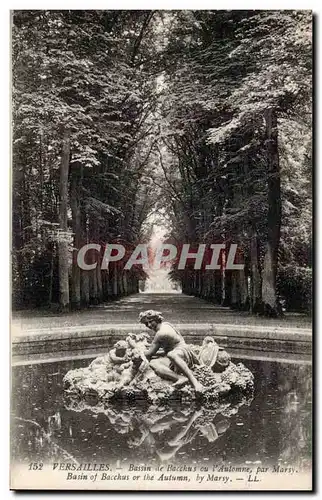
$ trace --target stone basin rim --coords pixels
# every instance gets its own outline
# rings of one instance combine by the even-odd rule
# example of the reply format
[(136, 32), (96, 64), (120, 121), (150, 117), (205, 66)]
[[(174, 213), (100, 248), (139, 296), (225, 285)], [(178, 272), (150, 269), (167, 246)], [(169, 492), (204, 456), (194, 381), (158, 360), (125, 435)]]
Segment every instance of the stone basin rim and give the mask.
[[(176, 328), (187, 335), (191, 335), (196, 334), (199, 338), (199, 334), (206, 332), (211, 335), (223, 337), (248, 338), (255, 339), (302, 342), (311, 342), (312, 338), (312, 329), (301, 329), (269, 327), (253, 327), (241, 325), (212, 324), (208, 323), (203, 325), (181, 324), (177, 324)], [(65, 327), (55, 327), (54, 329), (32, 330), (21, 331), (17, 336), (17, 329), (12, 329), (11, 335), (13, 344), (34, 342), (60, 340), (106, 336), (132, 331), (143, 331), (142, 326), (135, 324), (116, 324), (111, 326), (101, 325), (96, 325), (90, 328), (81, 326)]]

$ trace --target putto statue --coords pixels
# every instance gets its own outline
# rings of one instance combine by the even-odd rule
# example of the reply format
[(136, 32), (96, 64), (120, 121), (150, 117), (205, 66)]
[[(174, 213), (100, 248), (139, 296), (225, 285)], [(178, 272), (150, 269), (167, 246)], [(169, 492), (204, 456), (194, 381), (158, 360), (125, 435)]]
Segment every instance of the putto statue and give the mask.
[(169, 323), (164, 321), (161, 312), (152, 310), (139, 313), (139, 321), (154, 333), (152, 341), (146, 331), (138, 334), (129, 333), (125, 339), (117, 341), (114, 346), (108, 353), (93, 360), (88, 367), (71, 370), (64, 377), (65, 390), (87, 400), (94, 398), (93, 405), (99, 400), (128, 400), (143, 399), (153, 402), (175, 399), (187, 400), (200, 399), (208, 401), (215, 400), (220, 396), (233, 392), (250, 392), (253, 388), (253, 374), (241, 363), (235, 365), (226, 351), (218, 345), (213, 337), (205, 337), (201, 346), (188, 344), (180, 333)]

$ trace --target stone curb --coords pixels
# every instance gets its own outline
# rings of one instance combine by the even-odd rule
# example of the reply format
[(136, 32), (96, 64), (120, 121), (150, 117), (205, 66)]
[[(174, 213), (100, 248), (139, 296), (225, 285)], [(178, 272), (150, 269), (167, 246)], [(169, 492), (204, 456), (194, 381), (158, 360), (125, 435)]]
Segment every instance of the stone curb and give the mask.
[[(304, 342), (311, 342), (312, 334), (311, 329), (301, 329), (277, 327), (255, 326), (228, 324), (214, 324), (208, 323), (200, 324), (177, 324), (176, 327), (181, 333), (190, 334), (202, 332), (209, 332), (208, 335), (223, 335), (246, 338), (280, 340), (290, 340)], [(50, 341), (76, 338), (78, 339), (90, 337), (94, 337), (114, 335), (119, 332), (133, 332), (144, 331), (149, 332), (145, 328), (138, 324), (114, 324), (113, 326), (97, 325), (90, 327), (86, 326), (60, 327), (49, 329), (26, 330), (16, 335), (12, 331), (12, 343)]]
[[(176, 325), (177, 329), (184, 335), (188, 343), (201, 343), (202, 338), (207, 335), (214, 336), (223, 347), (241, 349), (303, 354), (311, 354), (312, 333), (308, 329), (297, 331), (290, 329), (259, 327), (255, 328), (237, 325), (215, 324), (186, 324)], [(130, 332), (148, 331), (137, 324), (124, 324), (107, 327), (103, 325), (97, 325), (93, 327), (76, 327), (56, 328), (43, 333), (39, 330), (35, 332), (17, 336), (12, 335), (12, 355), (16, 356), (77, 350), (84, 351), (95, 348), (108, 348), (117, 340), (123, 337)]]

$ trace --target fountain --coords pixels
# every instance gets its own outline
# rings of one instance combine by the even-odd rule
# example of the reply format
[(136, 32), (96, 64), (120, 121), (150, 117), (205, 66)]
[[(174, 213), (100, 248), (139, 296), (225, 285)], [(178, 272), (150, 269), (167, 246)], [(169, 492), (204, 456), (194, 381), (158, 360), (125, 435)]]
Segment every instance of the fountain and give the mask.
[(70, 370), (63, 379), (65, 392), (79, 400), (95, 405), (99, 402), (110, 402), (143, 400), (154, 404), (177, 400), (185, 402), (196, 400), (207, 404), (233, 393), (248, 393), (252, 391), (254, 380), (253, 374), (241, 363), (235, 364), (231, 361), (229, 353), (219, 346), (213, 337), (205, 337), (201, 345), (186, 344), (183, 337), (168, 323), (164, 323), (160, 312), (150, 310), (140, 314), (140, 320), (157, 333), (151, 344), (149, 335), (145, 332), (128, 334), (123, 340), (118, 341), (108, 353), (96, 358), (87, 367)]

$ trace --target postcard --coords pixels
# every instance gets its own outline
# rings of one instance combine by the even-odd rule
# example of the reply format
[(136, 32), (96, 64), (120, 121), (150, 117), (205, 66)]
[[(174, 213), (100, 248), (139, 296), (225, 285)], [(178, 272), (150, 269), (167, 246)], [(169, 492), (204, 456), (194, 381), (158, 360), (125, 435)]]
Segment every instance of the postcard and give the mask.
[(11, 14), (12, 104), (12, 221), (11, 430), (10, 489), (79, 490), (312, 491), (312, 11), (297, 10), (13, 10)]

